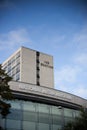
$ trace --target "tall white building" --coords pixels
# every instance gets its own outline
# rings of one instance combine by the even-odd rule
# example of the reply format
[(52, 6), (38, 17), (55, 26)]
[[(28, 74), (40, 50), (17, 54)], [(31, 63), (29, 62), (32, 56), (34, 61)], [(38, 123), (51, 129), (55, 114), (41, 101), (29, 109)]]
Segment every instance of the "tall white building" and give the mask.
[(53, 65), (53, 57), (49, 55), (33, 50), (32, 50), (28, 48), (22, 47), (19, 49), (12, 55), (2, 64), (3, 68), (4, 69), (5, 69), (8, 74), (13, 77), (14, 80), (24, 82), (33, 84), (41, 86), (49, 87), (54, 88), (54, 82)]

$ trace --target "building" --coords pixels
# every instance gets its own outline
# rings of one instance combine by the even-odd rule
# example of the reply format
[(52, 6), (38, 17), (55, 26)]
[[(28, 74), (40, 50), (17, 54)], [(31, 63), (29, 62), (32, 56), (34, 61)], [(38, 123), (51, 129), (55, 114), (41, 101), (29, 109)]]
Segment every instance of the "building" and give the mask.
[(35, 84), (36, 85), (49, 87), (53, 88), (54, 86), (54, 81), (53, 77), (54, 79), (53, 72), (53, 57), (49, 55), (33, 50), (23, 47), (22, 47), (19, 49), (10, 57), (2, 64), (3, 68), (4, 69), (5, 69), (8, 74), (13, 77), (13, 79), (17, 81), (21, 81), (27, 83)]
[[(34, 54), (32, 54), (32, 50), (29, 50), (31, 56), (26, 55), (29, 60), (35, 63), (36, 66), (35, 70), (31, 70), (34, 71), (35, 77), (33, 76), (36, 80), (32, 80), (32, 77), (30, 83), (27, 77), (29, 75), (24, 73), (26, 76), (26, 78), (21, 78), (23, 74), (22, 70), (22, 65), (19, 66), (21, 66), (20, 69), (21, 69), (19, 78), (15, 80), (10, 82), (10, 87), (15, 97), (15, 100), (13, 101), (7, 101), (12, 104), (11, 105), (10, 114), (5, 118), (7, 119), (2, 119), (1, 114), (0, 116), (0, 120), (1, 126), (7, 130), (57, 130), (61, 129), (63, 130), (64, 125), (69, 121), (72, 121), (75, 117), (79, 115), (79, 109), (82, 107), (86, 107), (87, 109), (87, 100), (84, 99), (80, 97), (73, 95), (72, 94), (57, 90), (54, 89), (52, 85), (53, 85), (53, 66), (52, 57), (51, 57), (47, 55), (42, 53), (38, 54), (37, 51), (34, 51), (36, 57), (38, 57), (37, 55), (39, 54), (39, 68), (40, 70), (39, 71), (43, 68), (40, 67), (43, 67), (44, 71), (38, 72), (40, 73), (40, 79), (42, 75), (45, 74), (46, 77), (44, 77), (43, 82), (39, 79), (41, 83), (37, 84), (37, 64), (38, 64), (37, 61), (38, 58), (35, 58), (36, 59), (35, 62), (33, 60), (33, 59), (30, 60), (30, 58), (34, 57)], [(18, 51), (3, 63), (3, 68), (5, 68), (5, 65), (10, 59), (11, 61), (13, 56), (15, 56), (16, 58), (19, 51)], [(48, 77), (47, 81), (46, 79), (47, 75), (49, 75), (48, 72), (51, 74), (52, 82), (47, 84), (46, 82), (50, 82)], [(23, 68), (26, 72), (27, 74), (27, 70), (28, 64), (26, 64), (28, 63), (24, 64), (25, 68)], [(24, 56), (20, 58), (20, 64), (23, 64), (24, 59), (22, 59), (25, 55), (23, 54)], [(40, 55), (42, 56), (42, 54), (43, 54), (44, 59), (40, 59)], [(45, 69), (49, 69), (46, 73), (46, 70)], [(26, 62), (28, 62), (28, 59), (27, 58)], [(22, 49), (27, 49), (23, 47)], [(24, 53), (28, 53), (28, 51)], [(46, 63), (44, 62), (45, 60), (46, 62)], [(15, 65), (17, 62), (15, 63), (14, 61)], [(8, 71), (7, 71), (8, 73), (10, 72)], [(41, 64), (42, 62), (42, 66)], [(50, 71), (51, 69), (51, 73)], [(42, 87), (41, 85), (42, 83)]]

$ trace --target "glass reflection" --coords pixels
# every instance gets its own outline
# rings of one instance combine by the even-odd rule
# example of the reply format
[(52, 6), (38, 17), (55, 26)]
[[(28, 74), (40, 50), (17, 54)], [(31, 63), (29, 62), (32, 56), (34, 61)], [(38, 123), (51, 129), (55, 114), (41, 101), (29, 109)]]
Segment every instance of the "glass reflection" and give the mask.
[(71, 109), (67, 108), (58, 109), (60, 108), (57, 106), (50, 105), (38, 103), (36, 102), (27, 101), (19, 100), (15, 100), (13, 101), (8, 102), (10, 101), (7, 102), (11, 103), (11, 107), (10, 112), (6, 118), (6, 120), (4, 119), (2, 119), (1, 115), (0, 118), (0, 122), (2, 127), (4, 128), (5, 123), (6, 121), (6, 129), (9, 130), (57, 130), (61, 128), (63, 128), (61, 127), (69, 121), (72, 121), (75, 117), (79, 115), (79, 112), (76, 110)]

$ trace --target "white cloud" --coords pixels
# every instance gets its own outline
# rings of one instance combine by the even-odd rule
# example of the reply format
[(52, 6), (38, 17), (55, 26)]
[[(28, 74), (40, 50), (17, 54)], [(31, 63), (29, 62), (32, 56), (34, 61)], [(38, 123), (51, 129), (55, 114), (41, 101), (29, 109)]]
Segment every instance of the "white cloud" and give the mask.
[(31, 41), (28, 35), (28, 31), (25, 29), (16, 29), (18, 30), (14, 30), (7, 32), (9, 33), (4, 34), (0, 34), (0, 50), (9, 49), (7, 48), (11, 49), (14, 48), (14, 47), (19, 45), (20, 46), (24, 43), (31, 43)]
[(79, 85), (77, 86), (73, 89), (73, 93), (76, 95), (81, 96), (79, 97), (83, 97), (87, 99), (87, 88), (83, 85)]
[[(68, 92), (79, 96), (87, 99), (87, 89), (86, 85), (87, 79), (86, 80), (87, 74), (87, 27), (85, 24), (85, 27), (84, 27), (77, 32), (77, 34), (75, 31), (71, 38), (69, 39), (66, 35), (65, 44), (66, 42), (65, 46), (67, 50), (67, 52), (66, 52), (64, 57), (67, 58), (67, 56), (71, 58), (68, 63), (61, 64), (61, 66), (59, 70), (55, 70), (55, 88), (60, 90)], [(71, 51), (69, 55), (67, 55), (68, 51), (69, 50), (71, 49)], [(62, 49), (63, 51), (63, 47), (65, 52), (64, 44), (63, 43)], [(67, 42), (66, 41), (67, 39)]]
[(80, 33), (75, 34), (74, 39), (74, 41), (78, 43), (82, 43), (87, 41), (87, 29), (84, 29), (79, 32)]
[(76, 66), (74, 65), (73, 67), (69, 65), (66, 66), (61, 67), (61, 69), (56, 71), (55, 72), (55, 88), (57, 89), (71, 93), (84, 98), (87, 98), (87, 89), (84, 84), (84, 82), (83, 84), (81, 80), (80, 82), (80, 76), (79, 78), (80, 74), (82, 74), (83, 71), (82, 68), (78, 67), (80, 66)]
[(59, 70), (55, 70), (55, 86), (58, 90), (59, 89), (63, 91), (70, 92), (71, 91), (71, 87), (75, 82), (76, 84), (78, 72), (80, 71), (79, 68), (75, 67), (72, 67), (68, 65), (66, 66), (61, 67), (61, 69)]
[(55, 75), (57, 82), (63, 82), (61, 81), (72, 83), (76, 81), (76, 79), (77, 75), (80, 70), (81, 69), (75, 66), (75, 67), (68, 66), (67, 64), (67, 66), (63, 66), (59, 71), (55, 72), (56, 73), (56, 77)]
[(67, 85), (61, 82), (60, 84), (59, 82), (57, 87), (56, 85), (56, 89), (70, 93), (80, 97), (82, 97), (86, 99), (87, 99), (87, 87), (86, 89), (85, 85), (83, 85), (77, 84), (73, 86), (71, 84), (71, 87), (68, 83)]
[(87, 50), (87, 25), (85, 25), (79, 32), (75, 33), (72, 40), (75, 46), (75, 44), (76, 44), (78, 48), (82, 51)]
[(82, 69), (87, 68), (87, 53), (81, 53), (79, 54), (77, 56), (76, 55), (74, 60), (77, 65), (78, 63), (78, 66), (82, 66), (84, 68)]
[(52, 36), (51, 39), (52, 43), (55, 43), (53, 44), (58, 43), (59, 43), (63, 41), (65, 39), (65, 35), (55, 35), (57, 36)]

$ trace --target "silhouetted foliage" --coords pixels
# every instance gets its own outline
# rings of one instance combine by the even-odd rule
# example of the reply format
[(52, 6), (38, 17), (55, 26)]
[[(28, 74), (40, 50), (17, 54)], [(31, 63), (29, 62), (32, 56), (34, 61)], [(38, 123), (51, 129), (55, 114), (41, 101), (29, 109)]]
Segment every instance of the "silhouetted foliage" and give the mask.
[(87, 130), (87, 109), (85, 108), (86, 109), (81, 109), (81, 113), (80, 113), (79, 117), (76, 117), (73, 122), (68, 122), (66, 126), (65, 125), (64, 130)]
[[(9, 110), (9, 108), (12, 106), (10, 104), (6, 103), (6, 100), (12, 100), (13, 98), (12, 92), (11, 91), (9, 87), (11, 87), (7, 84), (13, 79), (9, 76), (7, 75), (9, 74), (5, 73), (5, 70), (3, 70), (1, 64), (0, 65), (0, 114), (1, 114), (3, 118), (7, 118), (5, 117), (10, 113)], [(1, 126), (0, 129), (2, 129)]]

